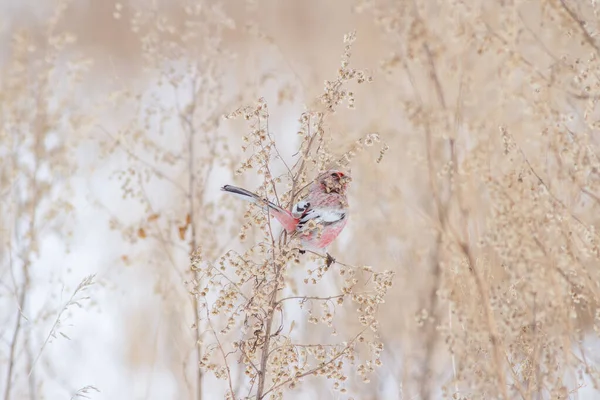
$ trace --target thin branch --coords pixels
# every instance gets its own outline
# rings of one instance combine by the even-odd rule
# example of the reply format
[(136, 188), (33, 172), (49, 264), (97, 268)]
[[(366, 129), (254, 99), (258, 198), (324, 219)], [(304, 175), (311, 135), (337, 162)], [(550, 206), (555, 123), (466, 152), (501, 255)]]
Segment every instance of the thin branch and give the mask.
[[(189, 224), (191, 232), (190, 249), (189, 253), (192, 254), (197, 249), (197, 239), (195, 209), (195, 188), (197, 184), (196, 180), (195, 167), (194, 161), (196, 156), (195, 151), (195, 144), (196, 130), (192, 120), (197, 106), (197, 92), (195, 89), (197, 76), (195, 73), (192, 78), (194, 82), (190, 85), (192, 93), (189, 108), (186, 108), (186, 114), (181, 110), (178, 101), (176, 103), (179, 117), (183, 127), (187, 129), (187, 142), (188, 158), (187, 162), (188, 174), (188, 188), (183, 192), (187, 194)], [(200, 330), (201, 330), (199, 302), (197, 296), (193, 296), (193, 307), (195, 323), (195, 344), (197, 361), (199, 364), (202, 358), (201, 337)], [(201, 400), (203, 395), (202, 390), (203, 373), (200, 368), (196, 368), (197, 372), (196, 399)], [(198, 271), (192, 271), (198, 281)]]
[(60, 325), (62, 315), (73, 305), (79, 305), (79, 301), (83, 299), (75, 300), (75, 296), (80, 292), (85, 290), (89, 287), (94, 284), (95, 273), (91, 275), (87, 276), (80, 282), (67, 302), (58, 314), (49, 332), (36, 357), (31, 367), (28, 375), (32, 375), (31, 374), (37, 363), (50, 339), (56, 335), (58, 326)]
[(297, 184), (297, 180), (301, 177), (303, 171), (315, 138), (319, 135), (318, 131), (311, 135), (310, 134), (310, 116), (308, 116), (307, 123), (308, 130), (307, 134), (310, 135), (310, 138), (303, 156), (301, 158), (300, 166), (299, 166), (295, 177), (293, 180), (292, 185), (290, 202), (289, 206), (289, 210), (292, 211), (296, 196), (310, 184), (309, 183), (296, 191)]
[[(463, 198), (459, 190), (455, 190), (456, 197), (459, 204), (461, 218), (462, 238), (449, 224), (449, 231), (451, 235), (457, 242), (458, 246), (468, 261), (469, 270), (474, 278), (483, 309), (484, 315), (489, 332), (494, 362), (496, 377), (500, 392), (505, 400), (508, 400), (507, 384), (502, 355), (500, 338), (496, 321), (494, 317), (489, 294), (489, 289), (486, 284), (485, 280), (481, 273), (468, 243), (469, 233), (468, 227), (469, 211), (465, 206), (463, 202)], [(457, 169), (456, 155), (453, 150), (454, 169)]]
[(107, 130), (102, 126), (98, 125), (101, 131), (102, 131), (108, 136), (116, 142), (126, 153), (135, 160), (143, 164), (151, 170), (156, 176), (166, 180), (172, 184), (183, 193), (187, 193), (187, 190), (177, 182), (163, 173), (154, 166), (150, 162), (146, 161), (137, 155), (123, 143), (123, 141), (115, 137)]
[(277, 301), (276, 304), (278, 305), (285, 301), (295, 299), (299, 299), (307, 301), (310, 300), (327, 301), (339, 298), (342, 298), (346, 296), (346, 294), (339, 294), (341, 295), (336, 295), (327, 297), (309, 296), (294, 296), (283, 298)]
[(600, 49), (594, 38), (590, 34), (587, 30), (585, 26), (586, 25), (584, 21), (578, 17), (572, 9), (568, 7), (564, 0), (559, 0), (560, 4), (572, 20), (577, 24), (580, 29), (585, 41), (600, 55)]
[(525, 154), (519, 146), (519, 150), (521, 154), (523, 159), (527, 165), (530, 171), (537, 179), (539, 184), (543, 186), (548, 194), (554, 201), (560, 205), (562, 209), (566, 212), (576, 221), (587, 230), (588, 226), (578, 217), (571, 212), (561, 199), (560, 200), (557, 196), (553, 194), (549, 187), (536, 171), (531, 164), (525, 155)]
[[(233, 385), (230, 368), (227, 361), (227, 356), (224, 351), (223, 347), (221, 343), (209, 317), (208, 307), (206, 307), (207, 321), (209, 325), (215, 339), (217, 343), (217, 346), (222, 356), (223, 360), (227, 373), (228, 383), (232, 398), (235, 398), (235, 393), (233, 389)], [(197, 347), (199, 347), (199, 343), (196, 343)]]
[[(18, 306), (17, 319), (13, 333), (9, 354), (5, 393), (4, 392), (5, 400), (10, 400), (10, 395), (12, 388), (12, 381), (14, 369), (16, 349), (20, 331), (22, 316), (27, 300), (27, 292), (30, 286), (30, 272), (31, 262), (29, 254), (23, 257), (24, 262), (22, 267), (23, 277), (24, 281), (22, 285), (18, 301)], [(40, 190), (38, 185), (37, 176), (40, 168), (38, 153), (42, 139), (39, 133), (35, 136), (34, 151), (34, 165), (31, 184), (31, 188), (32, 192), (31, 196), (32, 200), (30, 204), (31, 209), (28, 227), (28, 232), (30, 243), (35, 242), (36, 238), (35, 226), (37, 215), (37, 206), (39, 203)], [(42, 118), (38, 113), (35, 120)], [(12, 250), (10, 262), (12, 266)], [(15, 225), (17, 225), (17, 219), (15, 218)]]
[(274, 310), (276, 309), (277, 295), (279, 288), (279, 279), (283, 266), (277, 266), (275, 263), (274, 267), (276, 270), (275, 276), (273, 280), (275, 286), (272, 291), (267, 311), (265, 334), (265, 339), (264, 344), (261, 350), (260, 368), (256, 399), (261, 400), (267, 395), (268, 391), (264, 394), (264, 388), (266, 380), (268, 359), (270, 343), (270, 338), (273, 320), (274, 318)]
[(309, 375), (313, 375), (326, 366), (331, 364), (344, 355), (350, 348), (367, 329), (366, 327), (352, 339), (345, 348), (329, 360), (320, 364), (319, 366), (300, 374), (296, 374), (293, 378), (290, 378), (274, 386), (264, 393), (264, 395), (262, 398), (266, 397), (270, 392), (274, 391), (283, 386), (301, 378)]
[(486, 286), (485, 281), (478, 267), (470, 249), (466, 243), (461, 241), (459, 247), (468, 260), (469, 269), (472, 273), (475, 279), (476, 285), (482, 305), (485, 319), (489, 329), (490, 341), (492, 345), (496, 376), (500, 392), (505, 400), (509, 399), (507, 391), (506, 381), (500, 348), (501, 344), (497, 326), (490, 303), (489, 290)]
[(13, 371), (16, 360), (15, 359), (15, 354), (18, 341), (18, 337), (21, 329), (21, 321), (22, 321), (20, 308), (21, 310), (25, 304), (27, 288), (29, 284), (28, 279), (28, 273), (27, 275), (27, 279), (22, 288), (19, 296), (18, 303), (18, 307), (19, 309), (17, 313), (15, 326), (11, 340), (8, 362), (8, 366), (6, 378), (6, 385), (4, 393), (4, 400), (10, 400), (10, 396), (12, 387), (12, 383)]

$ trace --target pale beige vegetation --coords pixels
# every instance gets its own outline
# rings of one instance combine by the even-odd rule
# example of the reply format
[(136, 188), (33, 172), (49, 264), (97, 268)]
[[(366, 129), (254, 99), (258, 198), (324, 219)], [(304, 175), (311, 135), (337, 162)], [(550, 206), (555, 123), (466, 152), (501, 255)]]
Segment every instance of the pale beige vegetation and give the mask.
[[(294, 1), (46, 2), (42, 5), (0, 1), (0, 395), (4, 399), (122, 398), (175, 399), (251, 398), (458, 399), (590, 399), (600, 396), (600, 239), (597, 230), (600, 201), (599, 119), (600, 79), (599, 6), (592, 0), (510, 1)], [(329, 251), (337, 260), (329, 267), (319, 254), (300, 255), (276, 223), (256, 209), (218, 191), (224, 183), (244, 186), (288, 206), (317, 172), (337, 164), (351, 172), (349, 225)]]

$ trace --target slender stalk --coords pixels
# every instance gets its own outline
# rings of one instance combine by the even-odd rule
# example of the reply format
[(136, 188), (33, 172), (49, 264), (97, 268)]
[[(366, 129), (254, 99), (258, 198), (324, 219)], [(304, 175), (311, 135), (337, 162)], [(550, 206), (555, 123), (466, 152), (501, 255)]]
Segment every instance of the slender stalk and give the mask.
[[(29, 275), (27, 272), (25, 281), (19, 296), (17, 314), (15, 326), (11, 340), (11, 342), (6, 380), (6, 385), (4, 393), (4, 400), (10, 400), (10, 398), (12, 387), (12, 382), (15, 360), (15, 356), (18, 339), (21, 328), (21, 319), (22, 321), (21, 311), (25, 305), (26, 299), (27, 288), (29, 284)], [(28, 270), (28, 265), (24, 266), (24, 270)]]
[[(22, 269), (23, 277), (23, 282), (19, 296), (17, 311), (17, 318), (11, 342), (6, 380), (6, 386), (4, 394), (4, 400), (10, 400), (11, 391), (17, 345), (21, 328), (21, 322), (27, 299), (27, 292), (30, 286), (30, 262), (29, 251), (23, 253), (22, 259), (24, 260)], [(39, 191), (37, 178), (39, 169), (39, 164), (40, 154), (43, 148), (43, 136), (41, 132), (37, 132), (33, 146), (33, 150), (35, 157), (33, 172), (32, 172), (30, 184), (32, 199), (30, 206), (30, 217), (28, 227), (28, 235), (22, 235), (22, 237), (29, 236), (29, 244), (36, 242), (35, 222), (37, 215), (37, 206), (39, 202), (40, 191)], [(19, 216), (22, 212), (18, 211), (15, 215)], [(16, 202), (21, 201), (17, 195)], [(41, 117), (38, 114), (37, 118), (38, 122)], [(12, 261), (12, 253), (10, 256)]]
[[(191, 252), (195, 252), (197, 245), (197, 233), (196, 229), (194, 203), (195, 185), (194, 158), (195, 154), (194, 143), (194, 136), (193, 127), (190, 121), (190, 128), (188, 136), (188, 167), (189, 171), (188, 192), (188, 198), (191, 234), (191, 243), (190, 241)], [(194, 314), (196, 329), (195, 328), (196, 349), (196, 353), (198, 364), (202, 358), (202, 350), (200, 344), (201, 334), (199, 308), (199, 302), (195, 295), (194, 298)], [(196, 396), (197, 400), (202, 400), (202, 384), (203, 374), (201, 369), (196, 366), (197, 372), (197, 385)], [(195, 278), (199, 280), (199, 275), (198, 271), (195, 271)], [(191, 115), (193, 111), (189, 114)]]
[(259, 377), (256, 399), (261, 400), (266, 395), (265, 390), (265, 384), (267, 372), (267, 364), (269, 356), (270, 339), (273, 320), (277, 303), (277, 294), (279, 290), (279, 282), (282, 266), (275, 265), (276, 271), (274, 281), (275, 286), (272, 292), (267, 312), (267, 316), (265, 332), (265, 339), (261, 354)]
[[(191, 85), (192, 93), (190, 107), (184, 111), (178, 108), (181, 121), (188, 132), (188, 139), (187, 143), (188, 155), (188, 185), (187, 192), (189, 224), (191, 233), (190, 248), (190, 255), (197, 249), (197, 235), (195, 213), (195, 193), (196, 179), (194, 157), (195, 159), (195, 148), (194, 144), (195, 134), (195, 129), (192, 118), (196, 110), (196, 92), (197, 94), (195, 77)], [(202, 350), (200, 345), (201, 333), (200, 305), (196, 296), (193, 296), (193, 302), (195, 329), (195, 342), (197, 362), (196, 367), (197, 373), (196, 378), (197, 382), (196, 389), (196, 400), (202, 400), (202, 387), (203, 373), (199, 366), (202, 356)], [(195, 270), (193, 272), (195, 280), (199, 282), (200, 276), (199, 271)]]

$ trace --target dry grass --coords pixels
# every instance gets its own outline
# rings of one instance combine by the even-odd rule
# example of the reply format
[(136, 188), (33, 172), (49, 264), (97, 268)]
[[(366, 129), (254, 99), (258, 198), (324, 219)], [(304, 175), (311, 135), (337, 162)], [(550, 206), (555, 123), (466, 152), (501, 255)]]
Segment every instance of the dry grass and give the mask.
[[(600, 49), (597, 2), (580, 0), (472, 2), (411, 1), (256, 2), (98, 2), (91, 6), (62, 1), (35, 10), (12, 9), (0, 32), (0, 219), (0, 326), (0, 388), (5, 400), (27, 398), (214, 398), (507, 399), (595, 398), (599, 385), (600, 283), (598, 117)], [(261, 211), (222, 195), (217, 188), (228, 182), (247, 187), (288, 206), (317, 172), (338, 163), (351, 171), (350, 223), (329, 251), (339, 261), (329, 267), (318, 254), (299, 255), (295, 247)], [(94, 206), (93, 222), (77, 223)], [(90, 254), (102, 254), (99, 264), (86, 263)], [(105, 353), (104, 363), (86, 361)], [(94, 232), (94, 244), (82, 239)]]

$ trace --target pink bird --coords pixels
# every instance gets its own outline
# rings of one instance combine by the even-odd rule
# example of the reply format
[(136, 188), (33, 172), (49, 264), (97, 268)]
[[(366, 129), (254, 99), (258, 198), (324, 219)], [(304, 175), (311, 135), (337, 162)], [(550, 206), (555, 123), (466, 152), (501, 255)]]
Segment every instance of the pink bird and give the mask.
[[(344, 228), (348, 219), (348, 205), (346, 193), (347, 187), (352, 178), (338, 170), (331, 170), (322, 174), (310, 185), (307, 196), (296, 203), (292, 208), (291, 212), (245, 189), (229, 185), (222, 186), (221, 190), (232, 193), (245, 200), (266, 207), (272, 216), (280, 222), (286, 231), (294, 237), (299, 237), (302, 247), (301, 254), (308, 250), (320, 250), (325, 248), (334, 241)], [(329, 263), (335, 261), (327, 253)]]

